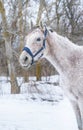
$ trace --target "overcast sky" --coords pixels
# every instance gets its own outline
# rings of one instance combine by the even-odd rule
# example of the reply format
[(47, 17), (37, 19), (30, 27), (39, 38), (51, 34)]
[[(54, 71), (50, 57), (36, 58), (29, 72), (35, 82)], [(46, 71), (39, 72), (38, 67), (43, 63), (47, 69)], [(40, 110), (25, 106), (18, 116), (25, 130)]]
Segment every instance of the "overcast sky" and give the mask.
[(80, 0), (82, 5), (83, 7), (83, 0)]

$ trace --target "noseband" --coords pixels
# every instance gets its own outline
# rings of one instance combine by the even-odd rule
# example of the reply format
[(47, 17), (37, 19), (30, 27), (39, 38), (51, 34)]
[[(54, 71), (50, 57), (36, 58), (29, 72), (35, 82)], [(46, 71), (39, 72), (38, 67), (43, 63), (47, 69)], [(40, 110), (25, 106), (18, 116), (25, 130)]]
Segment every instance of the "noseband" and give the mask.
[[(25, 51), (32, 57), (32, 61), (31, 64), (32, 66), (35, 62), (35, 60), (34, 60), (36, 56), (38, 56), (45, 48), (46, 38), (48, 31), (46, 27), (45, 26), (44, 37), (43, 44), (41, 48), (34, 54), (32, 52), (28, 47), (24, 47), (23, 50), (24, 51)], [(39, 58), (43, 56), (43, 52), (39, 57)]]

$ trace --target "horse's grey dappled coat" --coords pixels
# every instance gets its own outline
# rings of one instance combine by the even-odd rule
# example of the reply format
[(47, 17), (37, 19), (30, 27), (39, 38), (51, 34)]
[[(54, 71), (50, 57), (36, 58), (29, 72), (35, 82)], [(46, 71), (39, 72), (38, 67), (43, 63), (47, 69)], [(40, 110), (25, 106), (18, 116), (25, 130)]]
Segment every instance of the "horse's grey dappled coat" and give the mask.
[[(66, 38), (59, 35), (55, 32), (53, 32), (49, 31), (47, 36), (46, 39), (46, 47), (43, 52), (43, 57), (44, 57), (48, 60), (49, 60), (52, 65), (56, 68), (60, 75), (60, 85), (64, 90), (65, 93), (69, 98), (74, 108), (76, 115), (78, 123), (80, 130), (83, 130), (83, 48), (82, 46), (78, 46), (74, 44)], [(33, 53), (37, 51), (42, 45), (43, 38), (43, 33), (40, 28), (36, 28), (35, 30), (31, 31), (27, 37), (26, 38), (26, 47), (29, 47), (32, 51)], [(31, 58), (29, 54), (28, 54), (24, 50), (20, 56), (20, 62), (22, 66), (26, 67), (29, 65), (30, 67)], [(40, 38), (40, 43), (36, 43), (39, 42), (35, 39)], [(25, 57), (28, 56), (27, 61), (25, 61)]]

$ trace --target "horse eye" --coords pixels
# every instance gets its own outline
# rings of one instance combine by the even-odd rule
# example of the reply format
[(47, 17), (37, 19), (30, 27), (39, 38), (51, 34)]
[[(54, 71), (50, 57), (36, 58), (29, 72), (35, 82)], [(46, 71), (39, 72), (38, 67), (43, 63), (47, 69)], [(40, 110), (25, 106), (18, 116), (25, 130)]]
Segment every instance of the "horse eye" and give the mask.
[(37, 38), (37, 41), (41, 41), (41, 38)]

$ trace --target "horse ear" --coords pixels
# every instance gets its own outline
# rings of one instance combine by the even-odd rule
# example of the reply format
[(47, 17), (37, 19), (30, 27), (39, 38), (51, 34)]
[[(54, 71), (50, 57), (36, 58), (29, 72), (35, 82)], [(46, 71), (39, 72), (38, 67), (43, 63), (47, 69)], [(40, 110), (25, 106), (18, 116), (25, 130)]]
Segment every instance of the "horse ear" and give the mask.
[(40, 28), (43, 29), (43, 24), (41, 20), (39, 23)]
[(44, 25), (41, 20), (39, 24), (39, 25), (42, 30), (45, 31), (46, 27), (46, 26), (45, 22)]
[(31, 20), (30, 25), (30, 29), (34, 28), (33, 27), (33, 22)]

